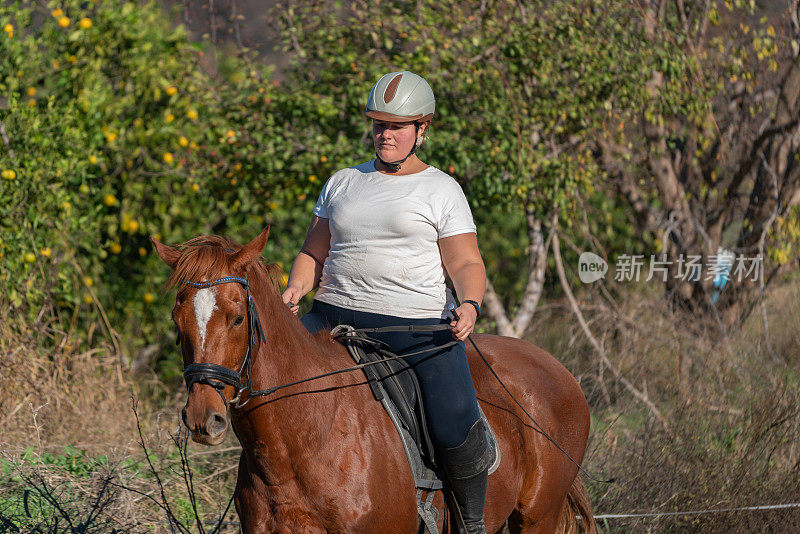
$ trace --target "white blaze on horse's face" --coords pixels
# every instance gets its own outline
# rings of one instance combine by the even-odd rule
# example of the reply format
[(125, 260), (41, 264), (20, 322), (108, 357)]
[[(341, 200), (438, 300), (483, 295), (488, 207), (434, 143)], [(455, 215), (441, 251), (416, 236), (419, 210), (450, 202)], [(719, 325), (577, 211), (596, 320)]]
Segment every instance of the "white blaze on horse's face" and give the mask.
[(208, 288), (200, 289), (196, 294), (193, 301), (195, 314), (201, 340), (201, 350), (203, 350), (205, 342), (207, 325), (212, 315), (213, 311), (217, 309), (216, 304), (216, 287), (210, 287)]

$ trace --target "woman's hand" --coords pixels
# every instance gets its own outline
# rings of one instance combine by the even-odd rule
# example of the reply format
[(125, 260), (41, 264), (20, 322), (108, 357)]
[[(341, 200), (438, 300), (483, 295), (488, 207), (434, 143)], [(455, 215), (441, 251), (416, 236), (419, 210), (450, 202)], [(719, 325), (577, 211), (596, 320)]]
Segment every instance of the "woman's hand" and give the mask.
[(304, 295), (301, 288), (294, 286), (290, 286), (283, 292), (282, 297), (283, 301), (296, 316), (299, 310), (299, 301)]
[(477, 311), (474, 306), (468, 303), (466, 303), (456, 308), (455, 313), (458, 318), (458, 321), (453, 320), (450, 324), (453, 336), (460, 341), (466, 340), (469, 334), (473, 332), (477, 318)]

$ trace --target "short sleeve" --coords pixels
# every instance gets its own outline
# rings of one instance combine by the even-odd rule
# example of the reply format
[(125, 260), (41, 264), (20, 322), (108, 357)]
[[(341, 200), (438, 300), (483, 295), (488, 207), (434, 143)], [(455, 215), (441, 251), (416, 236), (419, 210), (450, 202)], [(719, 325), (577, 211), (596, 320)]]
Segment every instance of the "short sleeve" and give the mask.
[(438, 238), (440, 239), (466, 233), (476, 233), (476, 228), (468, 202), (460, 186), (454, 179), (450, 178), (449, 186), (444, 189), (444, 197), (442, 200), (442, 209), (440, 219), (438, 226)]
[(313, 211), (313, 214), (321, 218), (329, 218), (328, 208), (330, 203), (330, 195), (332, 187), (331, 184), (334, 177), (330, 177), (323, 187)]

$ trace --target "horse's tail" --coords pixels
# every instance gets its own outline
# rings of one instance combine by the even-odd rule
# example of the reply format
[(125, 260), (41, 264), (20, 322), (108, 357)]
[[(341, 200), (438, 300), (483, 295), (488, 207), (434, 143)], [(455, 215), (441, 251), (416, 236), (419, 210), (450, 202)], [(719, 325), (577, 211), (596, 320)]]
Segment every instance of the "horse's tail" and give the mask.
[[(594, 520), (591, 508), (584, 485), (579, 473), (573, 481), (566, 497), (558, 530), (559, 534), (579, 534), (581, 523), (586, 534), (597, 534), (598, 531)], [(580, 523), (577, 517), (580, 516)]]

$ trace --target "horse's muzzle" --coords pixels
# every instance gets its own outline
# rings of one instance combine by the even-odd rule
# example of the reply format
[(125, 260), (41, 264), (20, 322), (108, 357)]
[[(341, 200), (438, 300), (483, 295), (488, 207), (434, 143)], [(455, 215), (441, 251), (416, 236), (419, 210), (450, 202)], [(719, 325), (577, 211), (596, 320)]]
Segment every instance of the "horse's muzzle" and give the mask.
[(228, 420), (224, 414), (212, 408), (207, 409), (201, 414), (195, 414), (188, 405), (182, 409), (182, 420), (191, 433), (193, 441), (201, 444), (210, 445), (218, 445), (224, 440), (228, 425)]

